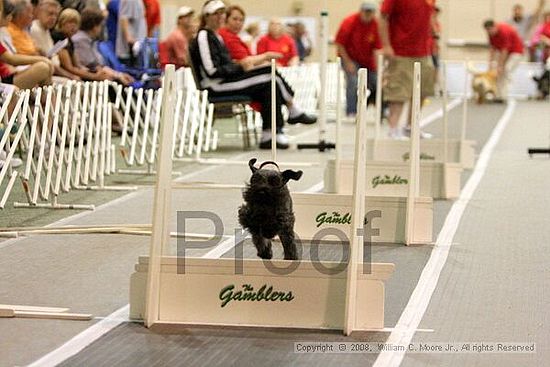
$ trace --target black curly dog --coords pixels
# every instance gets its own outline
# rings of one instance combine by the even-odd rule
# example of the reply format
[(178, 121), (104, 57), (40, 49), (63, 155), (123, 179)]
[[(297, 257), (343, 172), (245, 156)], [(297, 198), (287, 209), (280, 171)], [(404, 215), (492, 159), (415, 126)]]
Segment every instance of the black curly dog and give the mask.
[[(293, 228), (295, 220), (290, 193), (286, 185), (290, 179), (299, 180), (304, 172), (288, 170), (280, 172), (276, 163), (269, 161), (264, 162), (258, 169), (254, 165), (258, 159), (253, 158), (248, 162), (252, 173), (250, 181), (243, 193), (245, 204), (239, 208), (239, 223), (251, 233), (253, 242), (257, 250), (258, 257), (265, 259), (272, 259), (271, 239), (278, 235), (284, 249), (284, 260), (297, 260), (298, 258)], [(274, 165), (277, 169), (265, 169), (265, 165)]]

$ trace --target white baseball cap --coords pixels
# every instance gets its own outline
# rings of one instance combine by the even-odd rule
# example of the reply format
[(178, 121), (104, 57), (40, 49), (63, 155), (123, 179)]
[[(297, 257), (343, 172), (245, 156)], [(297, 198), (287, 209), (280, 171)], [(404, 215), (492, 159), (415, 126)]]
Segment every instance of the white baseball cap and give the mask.
[(194, 11), (191, 7), (185, 6), (183, 6), (179, 8), (178, 13), (178, 18), (183, 16), (187, 16), (195, 12)]
[(213, 14), (220, 9), (222, 9), (226, 8), (226, 5), (220, 0), (214, 0), (205, 4), (202, 10), (202, 13), (206, 15)]

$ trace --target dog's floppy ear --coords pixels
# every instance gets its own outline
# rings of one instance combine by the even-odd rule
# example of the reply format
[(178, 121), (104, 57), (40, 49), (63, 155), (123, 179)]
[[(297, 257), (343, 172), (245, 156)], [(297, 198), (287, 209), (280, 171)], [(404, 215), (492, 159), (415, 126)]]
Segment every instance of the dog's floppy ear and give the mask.
[(253, 159), (250, 159), (248, 164), (253, 174), (254, 173), (259, 169), (254, 166), (254, 164), (255, 164), (257, 160), (256, 158), (251, 158)]
[(284, 170), (286, 171), (282, 172), (282, 176), (285, 183), (285, 184), (291, 179), (296, 181), (300, 179), (303, 173), (302, 171)]

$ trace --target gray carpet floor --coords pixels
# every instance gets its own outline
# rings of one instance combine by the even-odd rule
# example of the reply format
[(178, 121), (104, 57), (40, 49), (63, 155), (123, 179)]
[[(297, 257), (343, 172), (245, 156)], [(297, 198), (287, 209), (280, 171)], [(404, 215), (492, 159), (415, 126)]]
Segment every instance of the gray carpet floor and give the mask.
[[(550, 335), (544, 306), (550, 301), (543, 285), (548, 276), (544, 248), (548, 243), (548, 231), (544, 230), (549, 207), (544, 190), (549, 182), (546, 159), (527, 159), (526, 146), (547, 145), (548, 128), (544, 120), (546, 105), (534, 102), (520, 102), (515, 114), (495, 152), (486, 175), (466, 211), (441, 279), (420, 327), (435, 331), (416, 333), (414, 341), (535, 341), (539, 347), (537, 356), (406, 355), (403, 365), (485, 365), (494, 360), (505, 366), (535, 366), (549, 357), (544, 345), (546, 335)], [(148, 237), (111, 235), (39, 236), (0, 243), (0, 303), (65, 306), (76, 312), (90, 312), (97, 316), (106, 316), (128, 303), (128, 278), (139, 255), (147, 254)], [(144, 328), (141, 324), (125, 323), (111, 331), (63, 364), (67, 366), (253, 366), (257, 365), (274, 366), (365, 366), (374, 363), (377, 354), (294, 354), (293, 343), (297, 341), (385, 341), (389, 333), (358, 333), (347, 339), (334, 332), (215, 329), (207, 328)], [(54, 349), (95, 322), (8, 319), (0, 321), (0, 366), (26, 365)], [(431, 245), (407, 247), (386, 245), (372, 247), (373, 260), (396, 263), (396, 271), (386, 285), (386, 327), (393, 327), (404, 309), (431, 252)], [(146, 223), (150, 221), (152, 190), (142, 189), (94, 212), (66, 221), (71, 224)], [(195, 209), (212, 210), (222, 217), (227, 235), (236, 224), (235, 209), (241, 202), (240, 191), (197, 191), (176, 192), (173, 202), (176, 210)], [(478, 141), (478, 149), (482, 147), (504, 110), (504, 105), (471, 106), (468, 137)], [(241, 183), (248, 178), (248, 168), (239, 166), (211, 167), (184, 166), (187, 180)], [(304, 169), (304, 178), (290, 187), (297, 191), (308, 189), (322, 179), (323, 163), (331, 154), (312, 152), (287, 151), (280, 154), (280, 160), (320, 162), (322, 166)], [(434, 206), (434, 238), (441, 228), (452, 202), (437, 201)], [(459, 133), (460, 107), (450, 113), (451, 135)], [(316, 131), (308, 128), (294, 129), (291, 134), (302, 133), (301, 139), (315, 141)], [(228, 153), (224, 156), (268, 158), (265, 152)], [(342, 256), (332, 247), (322, 252), (327, 259)], [(255, 257), (252, 245), (246, 242), (243, 247), (244, 256)], [(200, 223), (190, 223), (189, 232), (205, 232)], [(438, 135), (442, 132), (436, 122), (425, 129)], [(344, 135), (352, 137), (354, 125), (344, 127)], [(427, 108), (426, 115), (440, 107), (436, 101)], [(206, 250), (196, 250), (193, 255), (200, 256)], [(463, 182), (471, 175), (465, 172)]]

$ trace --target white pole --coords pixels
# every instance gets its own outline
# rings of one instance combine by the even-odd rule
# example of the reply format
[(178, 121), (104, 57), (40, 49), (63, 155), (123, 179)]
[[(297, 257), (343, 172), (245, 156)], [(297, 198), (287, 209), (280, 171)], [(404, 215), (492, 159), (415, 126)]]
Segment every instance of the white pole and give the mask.
[[(155, 115), (153, 131), (153, 135), (151, 144), (151, 148), (148, 163), (152, 171), (155, 161), (157, 147), (160, 124), (160, 114), (162, 99), (162, 90), (160, 89), (157, 93), (156, 100)], [(175, 118), (175, 123), (178, 120)], [(174, 127), (174, 134), (176, 130)]]
[(138, 132), (141, 119), (141, 112), (143, 100), (143, 89), (139, 89), (137, 93), (137, 98), (135, 111), (134, 118), (133, 131), (129, 158), (126, 163), (133, 166), (134, 162), (138, 137)]
[(195, 89), (194, 93), (193, 110), (193, 115), (191, 121), (190, 135), (188, 141), (189, 142), (187, 151), (188, 155), (192, 155), (193, 151), (194, 144), (194, 140), (198, 125), (200, 116), (200, 111), (201, 91)]
[(59, 119), (61, 106), (61, 102), (63, 98), (63, 85), (59, 84), (57, 87), (55, 107), (54, 114), (54, 119), (49, 146), (50, 148), (47, 163), (47, 168), (45, 188), (45, 194), (46, 198), (49, 198), (50, 189), (52, 181), (53, 167), (55, 156), (56, 151), (57, 133), (59, 126)]
[(271, 160), (276, 162), (277, 149), (276, 144), (276, 63), (274, 58), (271, 61)]
[(375, 114), (376, 112), (375, 121), (375, 140), (381, 139), (380, 138), (382, 111), (382, 90), (384, 67), (384, 58), (383, 54), (379, 54), (377, 61), (377, 80), (376, 91)]
[(93, 161), (92, 169), (91, 174), (91, 179), (95, 182), (97, 179), (97, 173), (98, 165), (100, 158), (100, 152), (101, 140), (102, 136), (101, 133), (103, 128), (104, 118), (103, 120), (104, 103), (104, 99), (103, 97), (104, 93), (103, 86), (103, 82), (98, 82), (98, 97), (96, 115), (95, 136), (94, 140)]
[[(38, 194), (40, 189), (41, 183), (41, 175), (44, 158), (44, 154), (46, 142), (46, 138), (48, 129), (48, 123), (50, 112), (53, 87), (47, 87), (47, 93), (44, 118), (42, 122), (41, 139), (39, 153), (35, 178), (35, 183), (34, 190), (32, 198), (32, 204), (36, 204), (38, 199)], [(38, 111), (40, 108), (40, 104), (38, 104)], [(50, 147), (50, 149), (55, 149), (55, 147)]]
[(214, 108), (214, 104), (210, 103), (208, 105), (208, 111), (206, 125), (206, 135), (205, 146), (204, 151), (207, 152), (210, 150), (212, 129), (213, 120)]
[(163, 99), (161, 117), (161, 142), (159, 152), (159, 160), (154, 199), (153, 217), (151, 240), (147, 278), (145, 313), (145, 326), (150, 327), (159, 320), (161, 261), (165, 244), (168, 244), (170, 231), (171, 195), (172, 153), (172, 133), (174, 126), (175, 89), (176, 88), (175, 69), (173, 65), (167, 65), (165, 73), (163, 87)]
[(90, 86), (89, 82), (84, 83), (84, 94), (81, 114), (81, 118), (79, 132), (79, 140), (76, 158), (75, 178), (74, 183), (74, 187), (80, 187), (81, 171), (82, 163), (84, 147), (84, 142), (85, 134), (88, 128), (87, 125), (88, 109)]
[(337, 63), (336, 104), (336, 139), (334, 175), (335, 191), (337, 194), (340, 189), (340, 171), (342, 147), (341, 133), (342, 117), (341, 89), (342, 85), (342, 77), (341, 79), (342, 71), (341, 73), (342, 62), (340, 57), (337, 58)]
[(128, 127), (130, 115), (132, 103), (133, 88), (129, 87), (128, 89), (127, 87), (127, 93), (126, 100), (124, 117), (123, 122), (123, 127), (121, 139), (119, 145), (120, 147), (124, 147), (126, 142), (127, 136)]
[[(174, 119), (175, 123), (173, 134), (173, 143), (174, 149), (173, 156), (175, 159), (176, 155), (176, 148), (178, 144), (178, 131), (180, 128), (181, 118), (180, 120), (183, 91), (181, 89), (177, 91), (177, 97), (175, 111)], [(159, 110), (161, 106), (159, 104)], [(159, 99), (162, 101), (162, 98)], [(181, 133), (180, 136), (181, 138)]]
[(106, 162), (106, 151), (107, 119), (106, 112), (108, 107), (107, 90), (105, 87), (107, 86), (106, 81), (100, 84), (100, 88), (104, 91), (100, 95), (102, 101), (99, 109), (98, 110), (98, 115), (101, 114), (101, 120), (98, 125), (99, 130), (100, 134), (99, 136), (100, 140), (99, 145), (99, 167), (98, 171), (99, 187), (103, 188), (105, 185), (104, 179)]
[(443, 148), (443, 162), (446, 163), (448, 162), (448, 114), (447, 105), (448, 101), (447, 84), (447, 62), (443, 61), (441, 65), (442, 69), (441, 82), (443, 102), (443, 129), (444, 127), (443, 136), (444, 141)]
[(29, 141), (29, 145), (26, 162), (26, 166), (23, 178), (27, 185), (30, 177), (31, 167), (33, 160), (33, 154), (35, 143), (37, 127), (38, 120), (39, 106), (41, 100), (42, 92), (42, 88), (37, 88), (35, 95), (35, 105), (32, 117), (32, 123), (30, 136)]
[(91, 99), (90, 108), (90, 113), (88, 117), (87, 126), (87, 141), (85, 161), (84, 168), (84, 174), (82, 178), (82, 183), (87, 186), (88, 183), (90, 169), (91, 155), (92, 144), (94, 143), (93, 135), (94, 137), (95, 119), (95, 115), (97, 95), (97, 82), (93, 82), (92, 85)]
[(70, 100), (72, 88), (72, 84), (67, 84), (67, 93), (64, 105), (64, 114), (62, 124), (62, 129), (61, 138), (59, 146), (59, 152), (57, 162), (57, 169), (54, 186), (53, 193), (54, 196), (58, 196), (61, 184), (65, 153), (65, 146), (67, 134), (69, 116), (70, 114), (70, 108), (71, 100)]
[(358, 102), (357, 106), (358, 116), (356, 127), (354, 169), (353, 197), (352, 214), (352, 224), (350, 228), (350, 252), (347, 272), (344, 329), (344, 335), (350, 335), (355, 328), (356, 320), (357, 298), (357, 276), (359, 263), (363, 263), (363, 254), (364, 238), (365, 234), (359, 235), (357, 230), (364, 229), (366, 185), (366, 144), (367, 140), (366, 127), (367, 110), (366, 106), (367, 96), (367, 70), (362, 68), (358, 72)]
[(112, 108), (114, 108), (115, 104), (112, 104), (109, 100), (109, 84), (110, 84), (107, 80), (105, 83), (105, 89), (104, 102), (105, 110), (106, 132), (106, 148), (105, 174), (110, 175), (111, 171), (111, 147), (112, 139), (111, 141), (112, 123)]
[(150, 123), (151, 115), (152, 108), (154, 100), (154, 91), (150, 88), (147, 92), (147, 100), (145, 120), (144, 125), (142, 137), (141, 149), (140, 156), (138, 160), (138, 165), (143, 165), (145, 162), (145, 157), (146, 151), (148, 144), (148, 139)]
[(421, 83), (421, 66), (419, 62), (414, 62), (414, 70), (412, 108), (411, 135), (410, 140), (410, 169), (407, 202), (405, 244), (409, 245), (413, 243), (414, 225), (414, 210), (416, 198), (419, 196), (419, 183), (420, 153), (419, 149), (420, 141), (420, 130), (419, 123), (420, 119)]
[(324, 2), (324, 7), (320, 14), (321, 18), (320, 25), (320, 39), (321, 43), (320, 52), (320, 81), (319, 102), (320, 112), (318, 117), (319, 139), (320, 142), (325, 141), (327, 111), (326, 107), (327, 73), (328, 47), (329, 18), (327, 2), (326, 0)]
[[(63, 187), (64, 192), (68, 192), (70, 188), (70, 182), (74, 157), (74, 153), (76, 134), (77, 127), (78, 109), (76, 109), (73, 113), (72, 117), (69, 147), (67, 165), (65, 180)], [(75, 100), (77, 105), (80, 106), (79, 100), (80, 102), (81, 89), (82, 83), (76, 83), (76, 93)]]
[(196, 160), (198, 161), (200, 160), (203, 142), (204, 136), (204, 129), (206, 121), (207, 115), (208, 95), (208, 91), (204, 90), (201, 94), (202, 95), (201, 104), (200, 116), (198, 130), (198, 136), (196, 150)]
[(178, 153), (178, 157), (183, 157), (184, 153), (185, 145), (185, 141), (186, 139), (190, 116), (191, 104), (194, 94), (195, 93), (188, 89), (186, 91), (186, 100), (184, 109), (183, 122), (181, 130), (181, 138)]

